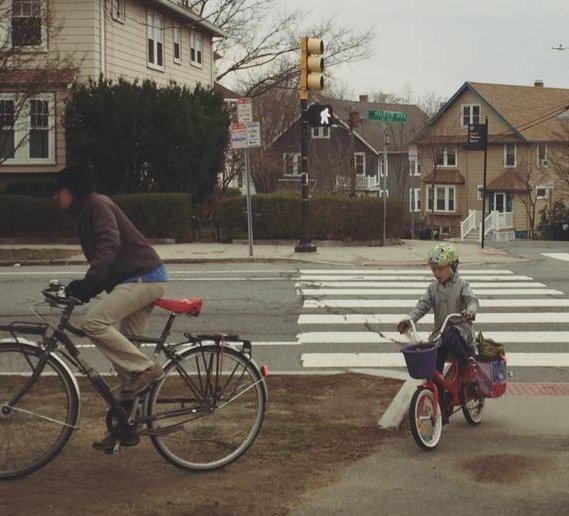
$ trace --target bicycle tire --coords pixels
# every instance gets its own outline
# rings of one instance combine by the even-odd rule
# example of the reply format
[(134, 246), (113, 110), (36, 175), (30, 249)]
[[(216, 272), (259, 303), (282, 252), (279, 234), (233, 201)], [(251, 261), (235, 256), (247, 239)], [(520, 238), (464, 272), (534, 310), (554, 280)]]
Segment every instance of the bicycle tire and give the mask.
[(0, 343), (0, 480), (8, 480), (20, 478), (35, 472), (45, 466), (59, 454), (67, 444), (76, 430), (80, 409), (80, 398), (76, 382), (67, 369), (63, 362), (53, 356), (49, 356), (41, 374), (14, 407), (7, 406), (8, 402), (29, 378), (33, 367), (44, 353), (42, 349), (33, 345), (15, 342)]
[(431, 390), (424, 388), (419, 388), (414, 392), (409, 409), (409, 421), (413, 437), (418, 446), (427, 451), (433, 450), (439, 443), (442, 433), (442, 411), (441, 407), (435, 407), (435, 398)]
[(480, 395), (479, 390), (476, 384), (471, 384), (462, 387), (461, 396), (461, 408), (466, 421), (472, 426), (476, 426), (481, 423), (484, 415), (485, 403), (485, 398)]
[[(154, 422), (149, 425), (151, 441), (157, 450), (167, 461), (185, 470), (212, 470), (220, 468), (232, 462), (242, 455), (252, 444), (259, 432), (264, 418), (266, 395), (263, 378), (257, 366), (244, 355), (229, 347), (220, 348), (214, 345), (204, 345), (181, 352), (178, 359), (166, 365), (164, 379), (157, 384), (150, 394), (147, 412), (148, 416), (156, 415), (158, 407), (166, 405), (172, 410), (191, 407), (195, 409), (197, 415), (188, 422), (188, 414), (174, 418), (162, 419), (157, 423), (169, 425), (186, 422), (185, 429), (164, 435), (152, 435), (159, 428)], [(221, 374), (216, 374), (218, 367)]]

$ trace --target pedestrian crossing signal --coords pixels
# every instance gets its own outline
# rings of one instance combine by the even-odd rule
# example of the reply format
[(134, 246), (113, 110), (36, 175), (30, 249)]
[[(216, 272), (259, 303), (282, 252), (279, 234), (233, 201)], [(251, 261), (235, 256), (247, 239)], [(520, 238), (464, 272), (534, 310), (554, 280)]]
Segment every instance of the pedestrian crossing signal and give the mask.
[(333, 108), (329, 105), (313, 104), (307, 109), (306, 114), (306, 121), (313, 127), (331, 127), (334, 122)]

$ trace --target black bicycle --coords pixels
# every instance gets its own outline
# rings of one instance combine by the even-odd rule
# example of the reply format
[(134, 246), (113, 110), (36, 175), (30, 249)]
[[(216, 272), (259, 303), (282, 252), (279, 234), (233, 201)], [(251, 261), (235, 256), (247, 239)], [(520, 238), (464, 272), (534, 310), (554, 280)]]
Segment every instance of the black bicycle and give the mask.
[[(44, 322), (15, 322), (0, 326), (0, 331), (10, 332), (10, 338), (0, 339), (0, 479), (14, 479), (33, 473), (47, 464), (61, 452), (79, 427), (81, 400), (78, 383), (68, 364), (87, 376), (108, 406), (106, 425), (116, 442), (113, 452), (118, 452), (122, 445), (135, 445), (141, 436), (148, 436), (156, 449), (168, 461), (185, 470), (213, 470), (229, 464), (243, 454), (253, 443), (262, 425), (268, 394), (265, 378), (269, 371), (265, 366), (259, 368), (253, 360), (251, 342), (234, 335), (195, 335), (184, 333), (184, 341), (172, 345), (166, 342), (177, 315), (199, 316), (203, 299), (177, 300), (159, 299), (155, 304), (171, 312), (160, 337), (128, 336), (133, 342), (154, 344), (153, 359), (165, 354), (164, 378), (132, 400), (118, 400), (105, 380), (80, 354), (79, 350), (68, 336), (67, 332), (83, 338), (84, 333), (70, 323), (71, 314), (80, 301), (64, 296), (64, 285), (52, 280), (48, 289), (42, 290), (45, 304), (63, 310), (57, 326)], [(38, 335), (37, 342), (26, 339), (22, 335)]]

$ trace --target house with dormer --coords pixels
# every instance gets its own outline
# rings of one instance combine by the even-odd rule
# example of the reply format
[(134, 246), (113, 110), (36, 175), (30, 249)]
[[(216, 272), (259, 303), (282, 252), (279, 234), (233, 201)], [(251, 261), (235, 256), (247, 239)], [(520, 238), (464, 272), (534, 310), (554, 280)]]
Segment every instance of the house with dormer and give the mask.
[[(331, 127), (310, 127), (309, 132), (308, 158), (310, 191), (315, 192), (374, 197), (382, 197), (384, 190), (387, 197), (407, 200), (410, 186), (419, 169), (416, 160), (410, 161), (409, 144), (425, 127), (429, 117), (417, 106), (410, 104), (391, 104), (370, 102), (366, 95), (361, 95), (358, 101), (353, 101), (320, 97), (313, 102), (332, 106), (335, 122)], [(266, 152), (267, 173), (277, 175), (277, 189), (281, 191), (299, 191), (301, 178), (300, 155), (300, 121), (298, 117), (272, 141)], [(405, 123), (378, 122), (369, 118), (369, 111), (387, 111), (407, 114)]]
[[(464, 83), (460, 88), (430, 121), (426, 128), (416, 139), (421, 170), (421, 215), (426, 224), (435, 227), (441, 234), (461, 238), (480, 239), (482, 222), (484, 216), (485, 238), (503, 240), (532, 237), (540, 210), (566, 195), (552, 167), (552, 159), (559, 148), (569, 140), (567, 125), (569, 109), (569, 89), (548, 88), (539, 80), (532, 86), (522, 86), (469, 82)], [(468, 149), (467, 144), (468, 125), (483, 124), (488, 120), (488, 140), (486, 160), (486, 184), (484, 190), (484, 151)]]
[(10, 182), (15, 177), (32, 177), (54, 172), (65, 166), (65, 135), (62, 123), (66, 98), (73, 81), (84, 82), (101, 77), (113, 80), (121, 78), (130, 82), (150, 80), (165, 86), (172, 82), (192, 88), (199, 84), (205, 87), (214, 87), (215, 59), (213, 39), (225, 36), (220, 29), (197, 15), (186, 1), (162, 0), (44, 0), (12, 0), (10, 9), (2, 9), (0, 16), (0, 54), (13, 62), (0, 68), (0, 183)]

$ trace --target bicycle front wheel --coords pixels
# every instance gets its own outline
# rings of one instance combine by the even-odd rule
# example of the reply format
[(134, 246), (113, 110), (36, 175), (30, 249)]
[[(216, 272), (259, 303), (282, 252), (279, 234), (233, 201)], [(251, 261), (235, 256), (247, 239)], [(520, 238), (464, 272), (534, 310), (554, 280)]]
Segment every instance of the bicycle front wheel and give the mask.
[(441, 407), (436, 405), (434, 393), (426, 388), (421, 388), (414, 392), (409, 409), (409, 419), (410, 425), (414, 439), (419, 446), (425, 450), (432, 450), (438, 445), (442, 432), (442, 420)]
[(15, 479), (32, 473), (44, 466), (60, 453), (75, 431), (79, 415), (79, 395), (75, 382), (61, 362), (50, 355), (40, 376), (25, 388), (45, 351), (37, 347), (14, 342), (0, 345), (0, 480)]
[(258, 369), (246, 356), (231, 348), (207, 345), (197, 347), (181, 353), (180, 358), (169, 364), (165, 370), (165, 377), (150, 394), (148, 413), (150, 417), (160, 417), (158, 421), (150, 424), (151, 441), (164, 458), (178, 467), (189, 470), (212, 470), (227, 465), (245, 452), (253, 442), (261, 427), (265, 411), (266, 397), (262, 376)]

